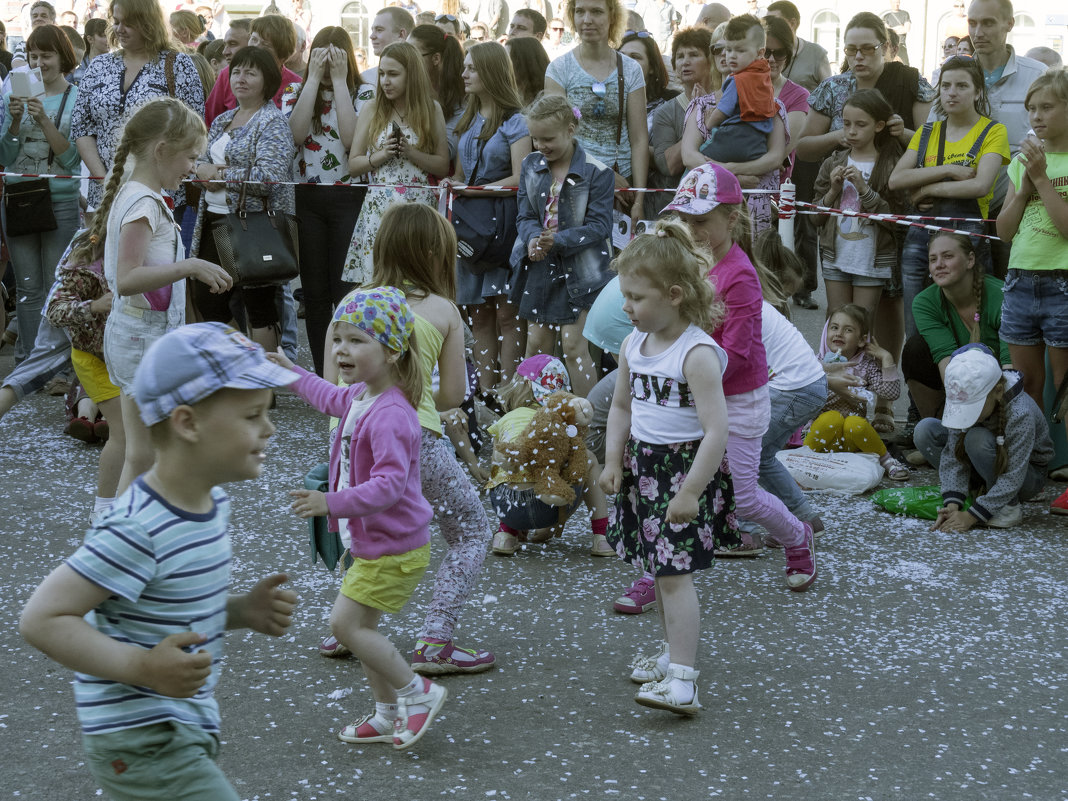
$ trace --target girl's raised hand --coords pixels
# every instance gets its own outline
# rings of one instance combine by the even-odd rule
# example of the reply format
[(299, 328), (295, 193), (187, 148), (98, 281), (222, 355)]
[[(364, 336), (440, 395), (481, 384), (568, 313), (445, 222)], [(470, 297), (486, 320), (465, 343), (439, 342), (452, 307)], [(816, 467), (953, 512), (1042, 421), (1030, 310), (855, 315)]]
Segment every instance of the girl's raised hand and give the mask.
[(232, 288), (233, 282), (231, 276), (220, 266), (199, 258), (190, 258), (191, 271), (189, 276), (207, 285), (213, 294), (219, 294)]
[(865, 195), (868, 191), (868, 186), (860, 170), (855, 165), (845, 166), (844, 175), (844, 180), (848, 180), (856, 189), (859, 195)]
[(327, 516), (329, 512), (325, 499), (325, 494), (315, 490), (299, 489), (290, 491), (289, 495), (294, 499), (291, 505), (291, 510), (300, 517), (307, 518), (318, 516)]
[(829, 176), (832, 189), (836, 192), (841, 192), (846, 176), (846, 167), (843, 165), (839, 165), (831, 170), (830, 176)]
[(267, 352), (265, 355), (268, 360), (277, 365), (291, 370), (294, 366), (294, 363), (287, 357), (281, 347), (279, 346), (275, 352)]
[(1032, 136), (1028, 136), (1021, 143), (1021, 160), (1024, 164), (1027, 176), (1033, 184), (1036, 180), (1040, 180), (1047, 177), (1046, 169), (1047, 163), (1045, 151), (1039, 140)]
[(603, 468), (598, 480), (598, 484), (602, 491), (609, 495), (618, 493), (621, 485), (622, 473), (622, 469), (621, 465), (607, 465)]

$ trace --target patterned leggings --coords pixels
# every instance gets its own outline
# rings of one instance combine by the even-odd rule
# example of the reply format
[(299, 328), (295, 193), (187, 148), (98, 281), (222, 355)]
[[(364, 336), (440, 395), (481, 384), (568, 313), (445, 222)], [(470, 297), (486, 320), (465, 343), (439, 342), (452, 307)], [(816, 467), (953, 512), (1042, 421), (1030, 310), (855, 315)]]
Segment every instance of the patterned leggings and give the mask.
[(433, 508), (441, 534), (449, 546), (437, 573), (431, 603), (418, 639), (423, 640), (429, 638), (447, 641), (452, 639), (453, 629), (473, 587), (487, 552), (487, 545), (493, 533), (481, 499), (442, 437), (423, 428), (420, 452), (420, 468), (423, 495)]

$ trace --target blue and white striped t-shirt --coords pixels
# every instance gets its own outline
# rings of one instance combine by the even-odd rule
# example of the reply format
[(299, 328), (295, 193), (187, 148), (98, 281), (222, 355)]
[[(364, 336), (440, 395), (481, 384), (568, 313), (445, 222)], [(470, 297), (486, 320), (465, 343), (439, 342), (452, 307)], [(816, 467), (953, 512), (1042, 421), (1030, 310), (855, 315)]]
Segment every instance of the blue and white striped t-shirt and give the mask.
[(79, 720), (84, 734), (97, 734), (175, 720), (218, 733), (220, 716), (213, 691), (218, 680), (230, 577), (229, 498), (220, 488), (213, 488), (214, 511), (204, 514), (192, 514), (169, 505), (139, 478), (118, 498), (111, 512), (87, 534), (85, 542), (66, 563), (84, 578), (114, 594), (85, 617), (99, 631), (117, 641), (150, 649), (170, 635), (191, 630), (206, 636), (206, 641), (188, 650), (207, 650), (213, 658), (212, 671), (207, 681), (194, 698), (173, 699), (147, 689), (76, 673), (74, 689)]

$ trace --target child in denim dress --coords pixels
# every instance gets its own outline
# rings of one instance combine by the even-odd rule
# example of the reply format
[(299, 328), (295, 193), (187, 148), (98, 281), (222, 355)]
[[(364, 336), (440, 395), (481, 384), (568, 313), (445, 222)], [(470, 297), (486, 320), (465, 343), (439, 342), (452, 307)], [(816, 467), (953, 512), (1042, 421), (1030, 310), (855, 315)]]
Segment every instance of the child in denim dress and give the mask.
[(574, 137), (580, 120), (564, 98), (557, 96), (541, 96), (524, 112), (536, 151), (524, 159), (518, 192), (518, 235), (511, 259), (516, 274), (509, 300), (519, 307), (519, 317), (528, 321), (528, 353), (554, 353), (558, 336), (575, 394), (586, 396), (597, 380), (587, 343), (582, 335), (586, 314), (600, 290), (608, 283), (614, 183), (613, 169), (587, 156)]

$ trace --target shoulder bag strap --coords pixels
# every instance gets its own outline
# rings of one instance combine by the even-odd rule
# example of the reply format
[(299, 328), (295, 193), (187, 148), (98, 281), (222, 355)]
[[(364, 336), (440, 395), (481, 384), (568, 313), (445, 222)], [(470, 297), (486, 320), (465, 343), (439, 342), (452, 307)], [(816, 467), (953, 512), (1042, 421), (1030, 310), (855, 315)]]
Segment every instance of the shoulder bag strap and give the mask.
[(174, 68), (177, 54), (175, 51), (169, 51), (165, 58), (164, 64), (168, 95), (173, 98), (176, 96), (176, 85)]
[(926, 123), (922, 126), (920, 139), (918, 143), (916, 168), (923, 168), (926, 151), (933, 128), (933, 123)]
[(616, 139), (616, 149), (618, 158), (618, 151), (621, 141), (621, 135), (626, 99), (624, 93), (624, 62), (622, 54), (617, 51), (616, 57), (617, 65), (617, 93), (618, 109)]
[(942, 121), (942, 123), (939, 127), (939, 140), (936, 166), (940, 166), (944, 164), (944, 154), (947, 132), (947, 121)]
[[(59, 109), (54, 121), (55, 127), (59, 129), (62, 118), (69, 96), (72, 87), (69, 84), (63, 95)], [(48, 165), (50, 169), (55, 155), (51, 146), (50, 145), (48, 159)]]

